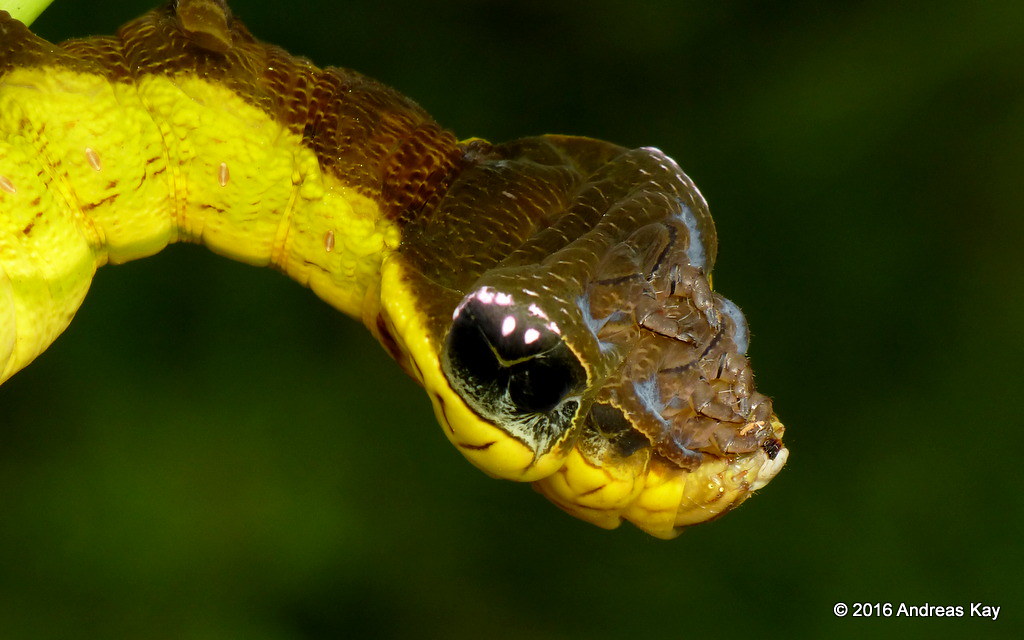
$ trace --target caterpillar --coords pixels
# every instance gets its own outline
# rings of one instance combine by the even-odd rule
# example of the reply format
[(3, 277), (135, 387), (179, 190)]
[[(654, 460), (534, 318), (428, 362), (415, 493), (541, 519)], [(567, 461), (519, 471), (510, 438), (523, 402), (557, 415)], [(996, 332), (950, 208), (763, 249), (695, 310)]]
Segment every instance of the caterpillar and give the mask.
[(531, 483), (558, 507), (606, 529), (628, 520), (654, 536), (668, 538), (734, 508), (775, 476), (789, 457), (772, 401), (756, 390), (746, 352), (750, 336), (741, 309), (710, 287), (718, 236), (700, 191), (673, 160), (655, 148), (629, 149), (591, 138), (545, 135), (496, 144), (474, 138), (460, 140), (399, 92), (348, 69), (321, 67), (256, 39), (220, 0), (178, 0), (125, 24), (116, 34), (49, 44), (3, 11), (0, 20), (0, 383), (22, 369), (50, 345), (72, 320), (98, 267), (145, 258), (176, 242), (195, 242), (234, 260), (280, 270), (343, 313), (360, 320), (402, 368), (425, 388), (445, 435), (469, 461), (493, 477)]

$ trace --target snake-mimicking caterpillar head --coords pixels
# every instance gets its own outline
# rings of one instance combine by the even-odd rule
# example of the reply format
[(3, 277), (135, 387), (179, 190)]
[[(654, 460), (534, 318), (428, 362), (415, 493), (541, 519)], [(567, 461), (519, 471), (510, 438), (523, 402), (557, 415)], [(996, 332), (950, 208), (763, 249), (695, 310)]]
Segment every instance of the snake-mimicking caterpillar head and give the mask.
[(701, 193), (670, 158), (654, 148), (629, 150), (586, 138), (543, 136), (479, 150), (431, 213), (405, 230), (407, 242), (385, 266), (383, 297), (399, 341), (413, 358), (415, 371), (430, 393), (446, 433), (470, 460), (494, 476), (528, 481), (565, 511), (608, 528), (626, 518), (658, 537), (674, 537), (685, 526), (708, 520), (739, 504), (778, 473), (788, 456), (770, 399), (756, 391), (746, 353), (750, 336), (739, 307), (710, 288), (710, 274), (717, 248), (714, 226)]
[(528, 482), (564, 510), (603, 527), (614, 528), (624, 519), (659, 537), (671, 538), (687, 526), (713, 519), (739, 504), (778, 473), (789, 455), (771, 400), (757, 391), (746, 354), (750, 335), (740, 308), (710, 287), (718, 239), (703, 196), (675, 162), (655, 148), (628, 149), (585, 137), (539, 136), (496, 145), (475, 139), (460, 142), (404, 95), (350, 70), (319, 67), (254, 38), (220, 0), (178, 0), (124, 25), (116, 36), (80, 39), (54, 47), (0, 11), (0, 220), (0, 382), (27, 364), (62, 332), (82, 301), (96, 267), (146, 257), (177, 241), (194, 241), (239, 261), (278, 268), (342, 311), (361, 318), (406, 370), (424, 385), (446, 435), (469, 460), (492, 476)]

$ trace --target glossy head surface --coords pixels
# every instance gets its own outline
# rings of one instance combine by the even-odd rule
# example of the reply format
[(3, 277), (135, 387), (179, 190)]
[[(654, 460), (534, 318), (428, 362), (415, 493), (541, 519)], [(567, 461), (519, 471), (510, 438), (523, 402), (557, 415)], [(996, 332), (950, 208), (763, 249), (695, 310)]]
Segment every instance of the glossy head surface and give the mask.
[[(709, 278), (716, 250), (715, 231), (702, 196), (674, 162), (655, 149), (627, 150), (592, 140), (548, 136), (481, 151), (426, 218), (410, 226), (395, 265), (403, 295), (418, 300), (399, 313), (416, 318), (427, 337), (415, 365), (451, 438), (474, 463), (495, 476), (538, 481), (538, 488), (564, 509), (606, 527), (626, 518), (657, 535), (672, 536), (678, 527), (708, 518), (740, 502), (778, 471), (787, 454), (781, 444), (782, 426), (774, 416), (770, 400), (756, 391), (746, 352), (750, 334), (740, 308), (711, 289)], [(714, 500), (694, 493), (697, 481), (723, 487)], [(473, 440), (486, 432), (486, 443)], [(481, 219), (482, 209), (495, 212)]]

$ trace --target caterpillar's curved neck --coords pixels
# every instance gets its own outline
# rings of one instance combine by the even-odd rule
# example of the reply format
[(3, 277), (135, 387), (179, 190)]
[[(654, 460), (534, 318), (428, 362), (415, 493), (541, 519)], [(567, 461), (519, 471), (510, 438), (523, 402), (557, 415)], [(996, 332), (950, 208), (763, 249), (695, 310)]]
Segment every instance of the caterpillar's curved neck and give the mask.
[(448, 184), (462, 157), (461, 146), (416, 105), (391, 89), (349, 70), (318, 68), (275, 47), (256, 42), (240, 24), (229, 22), (230, 49), (221, 53), (200, 45), (183, 30), (172, 10), (162, 8), (124, 26), (117, 36), (71, 41), (55, 48), (0, 11), (0, 303), (9, 313), (0, 319), (0, 382), (42, 352), (66, 326), (82, 301), (96, 267), (146, 257), (177, 241), (197, 242), (238, 261), (280, 269), (344, 313), (373, 318), (381, 261), (400, 243), (402, 226), (426, 210)]

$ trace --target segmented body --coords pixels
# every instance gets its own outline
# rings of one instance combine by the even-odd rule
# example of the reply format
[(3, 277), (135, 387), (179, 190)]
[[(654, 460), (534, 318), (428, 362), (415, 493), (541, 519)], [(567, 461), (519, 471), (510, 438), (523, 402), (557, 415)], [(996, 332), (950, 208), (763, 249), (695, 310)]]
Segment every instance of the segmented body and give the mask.
[(401, 94), (349, 70), (323, 69), (256, 40), (218, 2), (184, 0), (126, 24), (116, 36), (69, 41), (57, 49), (2, 13), (0, 19), (0, 382), (24, 367), (63, 331), (79, 306), (97, 267), (145, 257), (176, 241), (198, 242), (237, 261), (280, 269), (343, 312), (361, 319), (402, 366), (426, 387), (447, 436), (470, 460), (492, 475), (530, 482), (566, 511), (607, 528), (627, 518), (657, 536), (668, 537), (737, 505), (776, 474), (787, 457), (770, 401), (755, 391), (746, 357), (747, 327), (737, 307), (711, 290), (708, 279), (717, 247), (713, 224), (701, 195), (673, 161), (654, 149), (629, 150), (591, 139), (547, 136), (498, 145), (457, 139)]

